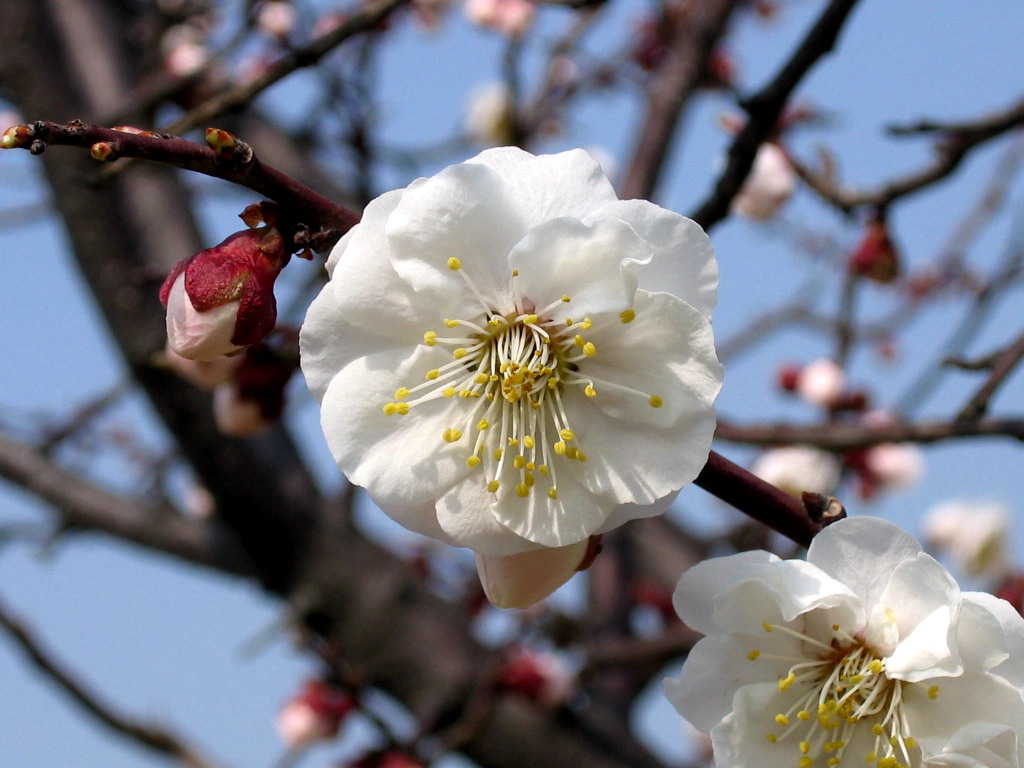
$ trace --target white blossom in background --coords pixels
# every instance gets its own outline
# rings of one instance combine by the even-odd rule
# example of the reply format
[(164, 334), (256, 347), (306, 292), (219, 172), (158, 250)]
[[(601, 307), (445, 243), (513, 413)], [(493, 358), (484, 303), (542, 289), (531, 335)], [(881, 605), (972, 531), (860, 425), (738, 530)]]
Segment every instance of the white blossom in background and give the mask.
[(285, 0), (267, 0), (257, 5), (255, 11), (255, 19), (257, 27), (266, 36), (285, 40), (291, 33), (297, 22), (297, 12), (292, 3)]
[(690, 652), (680, 677), (666, 681), (665, 693), (682, 715), (711, 736), (719, 768), (810, 768), (816, 766), (1015, 768), (1024, 760), (1024, 620), (1009, 604), (986, 593), (961, 592), (953, 578), (904, 531), (875, 517), (837, 521), (815, 537), (805, 561), (785, 561), (761, 550), (701, 562), (682, 575), (673, 600), (685, 624), (705, 635)]
[(732, 208), (734, 212), (751, 219), (762, 221), (773, 218), (796, 190), (797, 180), (796, 174), (783, 149), (777, 144), (769, 142), (762, 144), (757, 153), (750, 173), (732, 203)]
[(205, 391), (213, 391), (217, 386), (230, 380), (243, 359), (242, 355), (221, 355), (210, 359), (196, 360), (178, 355), (168, 342), (163, 352), (154, 361), (159, 365), (165, 366), (179, 376)]
[(821, 358), (808, 364), (801, 369), (797, 376), (795, 387), (796, 391), (803, 399), (812, 404), (826, 408), (830, 407), (838, 401), (844, 393), (846, 388), (846, 378), (842, 368), (829, 358)]
[(465, 130), (468, 136), (481, 144), (492, 146), (509, 144), (513, 141), (514, 119), (514, 104), (511, 92), (505, 83), (498, 81), (480, 85), (471, 92), (465, 114)]
[(328, 445), (343, 472), (395, 520), (414, 531), (475, 550), (485, 587), (499, 568), (518, 569), (526, 580), (539, 578), (537, 562), (554, 553), (562, 578), (545, 581), (544, 593), (553, 590), (579, 566), (583, 542), (630, 519), (660, 513), (705, 464), (715, 425), (714, 403), (723, 373), (715, 355), (709, 319), (716, 299), (717, 267), (708, 237), (694, 222), (642, 200), (620, 201), (596, 162), (582, 150), (536, 157), (515, 148), (498, 148), (372, 201), (358, 225), (340, 241), (326, 264), (332, 278), (311, 306), (301, 332), (302, 368), (311, 391), (322, 404), (321, 421)]
[(923, 531), (926, 542), (937, 551), (948, 553), (957, 567), (969, 575), (1003, 576), (1008, 566), (1006, 548), (1006, 539), (1009, 532), (1011, 513), (1006, 505), (996, 502), (984, 501), (950, 500), (931, 508), (923, 517)]
[(808, 446), (788, 446), (765, 451), (759, 456), (751, 468), (752, 473), (790, 494), (799, 498), (803, 492), (826, 494), (833, 493), (840, 480), (840, 463), (833, 454)]

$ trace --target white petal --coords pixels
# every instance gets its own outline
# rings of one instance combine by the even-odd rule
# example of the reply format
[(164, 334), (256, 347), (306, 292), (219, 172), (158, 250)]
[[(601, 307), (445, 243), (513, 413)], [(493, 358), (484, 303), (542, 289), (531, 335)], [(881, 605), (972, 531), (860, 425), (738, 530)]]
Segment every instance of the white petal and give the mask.
[(766, 734), (780, 731), (773, 718), (775, 714), (787, 710), (791, 698), (779, 693), (776, 682), (748, 685), (738, 690), (733, 703), (733, 712), (711, 731), (716, 764), (722, 768), (794, 768), (800, 755), (795, 739), (780, 740), (776, 745), (766, 742)]
[(526, 608), (547, 597), (573, 576), (587, 551), (587, 540), (573, 545), (557, 548), (545, 548), (507, 556), (476, 555), (476, 563), (482, 586), (489, 600), (495, 605), (502, 608)]
[(244, 349), (232, 343), (240, 301), (231, 301), (203, 312), (196, 311), (185, 289), (185, 271), (181, 272), (169, 291), (166, 313), (166, 328), (168, 344), (175, 353), (190, 360), (207, 361)]
[[(961, 615), (958, 624), (958, 642), (966, 665), (976, 665), (983, 669), (989, 669), (1024, 690), (1024, 618), (1006, 601), (987, 593), (970, 592), (962, 594)], [(993, 623), (998, 624), (998, 631), (993, 627)]]
[(541, 545), (523, 538), (499, 522), (494, 510), (496, 496), (486, 490), (486, 480), (479, 468), (440, 497), (436, 504), (436, 515), (439, 525), (457, 545), (468, 547), (479, 553), (494, 556), (505, 556), (538, 549)]
[[(532, 229), (515, 247), (509, 255), (509, 266), (519, 272), (514, 281), (515, 292), (539, 311), (554, 303), (557, 307), (555, 317), (560, 320), (567, 316), (582, 320), (584, 316), (620, 312), (632, 306), (637, 281), (632, 271), (633, 262), (651, 259), (651, 249), (623, 222), (611, 219), (589, 226), (574, 219), (562, 218), (545, 222)], [(559, 301), (564, 294), (572, 299), (568, 302)]]
[(386, 514), (402, 526), (408, 530), (443, 542), (450, 545), (459, 546), (459, 543), (452, 539), (439, 525), (435, 508), (433, 501), (408, 507), (389, 503), (386, 510)]
[(705, 633), (726, 631), (755, 633), (762, 632), (763, 623), (789, 623), (815, 609), (826, 609), (828, 623), (838, 623), (847, 627), (855, 624), (860, 616), (860, 605), (852, 591), (814, 566), (802, 561), (781, 561), (765, 552), (755, 551), (705, 561), (684, 572), (673, 595), (673, 603), (685, 623), (693, 629)]
[[(939, 754), (947, 745), (952, 735), (973, 723), (987, 723), (1007, 726), (1019, 732), (1024, 724), (1024, 700), (1019, 689), (999, 678), (986, 674), (966, 674), (960, 677), (942, 678), (903, 687), (905, 709), (909, 723), (909, 733), (917, 739), (926, 753)], [(928, 695), (929, 682), (934, 682), (939, 689), (934, 699)], [(1024, 760), (1018, 743), (1018, 760)]]
[(467, 162), (483, 165), (498, 172), (509, 189), (509, 196), (522, 219), (531, 227), (553, 218), (570, 217), (581, 219), (600, 207), (617, 199), (616, 193), (597, 161), (583, 150), (577, 149), (557, 154), (536, 156), (514, 147), (502, 147), (486, 150)]
[(627, 200), (613, 202), (589, 214), (584, 221), (589, 223), (608, 218), (622, 219), (653, 248), (654, 256), (651, 262), (637, 267), (638, 288), (650, 292), (667, 292), (683, 300), (709, 319), (716, 304), (719, 272), (710, 239), (702, 229), (692, 220), (644, 200)]
[[(596, 354), (580, 362), (577, 377), (583, 380), (593, 376), (597, 396), (585, 399), (586, 405), (598, 408), (609, 416), (659, 428), (671, 427), (681, 418), (713, 411), (713, 404), (722, 386), (723, 369), (717, 358), (711, 326), (698, 311), (673, 296), (637, 291), (634, 305), (635, 317), (629, 324), (613, 319), (594, 328), (586, 337), (596, 345)], [(625, 392), (614, 387), (602, 387), (601, 381), (630, 388), (638, 392)], [(652, 407), (649, 396), (657, 396), (661, 400), (659, 407)]]
[(519, 497), (513, 488), (520, 480), (518, 471), (507, 464), (504, 471), (500, 499), (493, 507), (494, 517), (502, 524), (517, 534), (529, 540), (548, 547), (564, 546), (584, 540), (601, 528), (614, 506), (614, 501), (595, 494), (586, 488), (563, 463), (557, 471), (557, 499), (551, 499), (547, 494), (550, 478), (536, 477), (537, 483), (525, 497)]
[(940, 753), (923, 760), (922, 765), (946, 768), (1017, 768), (1021, 765), (1020, 748), (1020, 737), (1015, 729), (1008, 726), (984, 722), (973, 722), (962, 728), (953, 735)]
[(650, 504), (620, 504), (615, 507), (597, 533), (604, 533), (614, 529), (632, 520), (653, 517), (665, 513), (678, 496), (678, 490)]
[[(463, 319), (477, 318), (489, 309), (511, 311), (509, 252), (529, 229), (518, 217), (505, 180), (489, 168), (476, 164), (460, 164), (446, 169), (432, 178), (418, 180), (410, 185), (388, 220), (385, 228), (393, 268), (419, 295), (435, 304), (438, 315)], [(482, 306), (460, 272), (449, 268), (450, 258), (458, 259), (464, 271), (482, 295), (488, 306)]]
[(913, 537), (892, 523), (874, 517), (856, 517), (842, 520), (827, 527), (814, 537), (806, 558), (837, 580), (849, 586), (862, 598), (865, 606), (870, 607), (877, 603), (898, 563), (914, 558), (922, 549)]
[(310, 306), (300, 332), (301, 365), (308, 387), (316, 400), (322, 400), (330, 380), (348, 363), (372, 352), (400, 346), (412, 347), (421, 342), (424, 331), (438, 325), (440, 320), (436, 310), (414, 293), (412, 289), (392, 268), (388, 256), (388, 245), (383, 233), (384, 222), (400, 199), (404, 189), (381, 196), (368, 205), (362, 221), (339, 242), (328, 261), (328, 270), (333, 276)]
[(471, 470), (465, 465), (465, 448), (457, 443), (447, 444), (442, 436), (446, 428), (465, 428), (466, 406), (460, 398), (438, 398), (412, 408), (408, 414), (385, 415), (382, 407), (392, 400), (396, 389), (423, 381), (423, 371), (439, 366), (451, 358), (438, 348), (422, 347), (416, 349), (382, 351), (356, 360), (346, 366), (331, 380), (323, 400), (321, 415), (322, 428), (333, 456), (350, 481), (369, 490), (375, 501), (386, 511), (389, 505), (415, 506), (437, 498)]
[[(955, 629), (952, 622), (956, 620), (960, 593), (958, 585), (941, 564), (923, 552), (898, 564), (893, 568), (889, 582), (873, 607), (866, 638), (883, 655), (892, 654), (886, 663), (887, 672), (902, 679), (914, 680), (939, 674), (956, 674), (961, 667), (956, 647)], [(894, 637), (899, 646), (888, 644), (883, 637)], [(892, 635), (886, 627), (893, 624), (896, 631)]]
[[(776, 681), (786, 676), (790, 665), (786, 662), (767, 659), (764, 655), (791, 655), (798, 646), (792, 639), (780, 634), (758, 636), (737, 633), (728, 635), (713, 635), (702, 639), (690, 650), (679, 678), (669, 678), (664, 681), (664, 693), (679, 713), (702, 731), (709, 731), (730, 712), (737, 689), (749, 684)], [(752, 661), (749, 656), (753, 650), (761, 655)]]

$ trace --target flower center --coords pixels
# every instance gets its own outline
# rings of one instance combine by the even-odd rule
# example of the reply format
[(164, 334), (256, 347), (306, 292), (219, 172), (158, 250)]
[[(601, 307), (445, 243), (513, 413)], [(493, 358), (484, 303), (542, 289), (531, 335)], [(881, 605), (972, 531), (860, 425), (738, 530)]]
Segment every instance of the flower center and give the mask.
[[(663, 405), (660, 397), (585, 374), (580, 368), (599, 353), (595, 344), (583, 335), (597, 327), (589, 316), (577, 320), (563, 312), (572, 300), (567, 294), (538, 311), (529, 299), (517, 297), (513, 312), (500, 312), (488, 304), (456, 258), (448, 260), (449, 268), (459, 273), (480, 304), (481, 312), (471, 319), (446, 319), (443, 324), (452, 334), (443, 336), (431, 329), (424, 334), (424, 344), (451, 349), (452, 361), (425, 373), (425, 381), (413, 387), (400, 387), (382, 409), (389, 415), (407, 415), (418, 405), (440, 398), (461, 398), (468, 402), (457, 423), (451, 424), (440, 436), (445, 443), (457, 443), (465, 438), (468, 450), (466, 462), (470, 468), (482, 467), (487, 490), (500, 496), (507, 492), (501, 479), (509, 464), (516, 471), (515, 494), (526, 499), (539, 484), (550, 499), (557, 499), (557, 468), (561, 462), (587, 460), (564, 407), (563, 398), (572, 387), (581, 388), (585, 397), (593, 398), (606, 389), (645, 399), (653, 408)], [(636, 316), (631, 308), (610, 322), (630, 323)], [(519, 271), (512, 271), (513, 287)]]
[[(885, 661), (860, 639), (842, 629), (840, 625), (832, 625), (833, 637), (829, 644), (783, 626), (765, 623), (765, 631), (786, 633), (808, 643), (817, 651), (816, 658), (791, 658), (751, 651), (748, 660), (769, 659), (793, 662), (786, 676), (778, 680), (779, 691), (793, 693), (791, 707), (773, 716), (774, 728), (766, 734), (768, 742), (797, 748), (794, 763), (797, 768), (812, 768), (824, 756), (826, 766), (840, 766), (847, 756), (848, 746), (855, 737), (867, 736), (868, 741), (858, 737), (858, 743), (869, 747), (846, 762), (850, 765), (876, 764), (881, 768), (907, 768), (920, 765), (921, 753), (910, 731), (906, 710), (904, 688), (913, 684), (888, 677), (885, 672)], [(938, 697), (938, 685), (927, 688), (928, 698)]]

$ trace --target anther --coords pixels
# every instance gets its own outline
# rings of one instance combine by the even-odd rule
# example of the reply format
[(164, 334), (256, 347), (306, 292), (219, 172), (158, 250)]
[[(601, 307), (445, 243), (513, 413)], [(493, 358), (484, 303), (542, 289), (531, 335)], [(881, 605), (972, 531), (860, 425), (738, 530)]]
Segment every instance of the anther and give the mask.
[(462, 432), (459, 430), (454, 428), (450, 428), (445, 430), (442, 436), (445, 442), (452, 443), (458, 441), (462, 436)]
[(591, 357), (596, 355), (597, 353), (596, 345), (592, 342), (586, 342), (583, 346), (583, 351), (586, 356)]
[(461, 261), (455, 257), (450, 257), (447, 261), (448, 268), (454, 271), (461, 269), (462, 267)]
[(400, 400), (405, 398), (409, 396), (410, 390), (403, 386), (397, 389), (394, 396), (396, 400)]
[(633, 321), (636, 317), (636, 313), (634, 309), (627, 309), (620, 313), (619, 317), (622, 323), (627, 324)]
[(660, 396), (656, 395), (651, 395), (649, 399), (649, 403), (652, 407), (656, 408), (660, 408), (663, 404), (663, 400)]
[(437, 333), (433, 331), (428, 331), (424, 333), (424, 343), (429, 346), (435, 346), (437, 343)]

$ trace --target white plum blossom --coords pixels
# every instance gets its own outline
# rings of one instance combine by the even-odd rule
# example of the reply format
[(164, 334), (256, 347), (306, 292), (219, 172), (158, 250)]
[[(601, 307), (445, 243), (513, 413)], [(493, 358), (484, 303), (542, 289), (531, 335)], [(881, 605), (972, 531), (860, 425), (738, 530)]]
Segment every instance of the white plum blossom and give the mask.
[(694, 222), (643, 200), (620, 201), (597, 163), (582, 150), (537, 157), (516, 148), (497, 148), (371, 201), (362, 219), (338, 244), (326, 264), (332, 278), (311, 306), (301, 332), (302, 367), (310, 390), (322, 404), (321, 421), (328, 444), (342, 471), (396, 521), (415, 531), (477, 551), (482, 570), (497, 585), (498, 558), (546, 548), (569, 548), (556, 557), (565, 581), (580, 562), (573, 546), (628, 520), (660, 513), (706, 463), (715, 424), (714, 400), (722, 383), (709, 321), (716, 298), (717, 267), (708, 237)]
[(795, 191), (797, 183), (796, 174), (783, 149), (777, 144), (769, 142), (761, 145), (756, 155), (751, 171), (732, 204), (733, 211), (748, 218), (761, 221), (768, 220), (774, 217)]
[(873, 482), (877, 487), (902, 489), (915, 485), (924, 473), (925, 465), (923, 454), (917, 445), (902, 443), (884, 443), (869, 448), (864, 454), (864, 465)]
[(990, 501), (948, 500), (930, 509), (923, 518), (923, 531), (926, 542), (937, 550), (949, 553), (954, 563), (967, 574), (973, 576), (984, 574), (1002, 576), (1008, 565), (1005, 547), (1012, 513), (1005, 504)]
[(944, 568), (897, 526), (873, 517), (840, 520), (817, 535), (805, 561), (784, 560), (760, 550), (702, 562), (682, 575), (673, 600), (685, 624), (705, 635), (690, 652), (680, 678), (666, 680), (666, 694), (679, 711), (697, 727), (712, 734), (716, 764), (724, 768), (802, 768), (829, 766), (1015, 768), (1024, 761), (1024, 621), (1009, 604), (986, 593), (963, 592)]
[(834, 491), (840, 480), (840, 465), (838, 460), (833, 454), (808, 446), (797, 445), (778, 448), (769, 450), (760, 455), (751, 468), (752, 473), (792, 495), (799, 498), (803, 492), (830, 494)]

